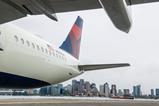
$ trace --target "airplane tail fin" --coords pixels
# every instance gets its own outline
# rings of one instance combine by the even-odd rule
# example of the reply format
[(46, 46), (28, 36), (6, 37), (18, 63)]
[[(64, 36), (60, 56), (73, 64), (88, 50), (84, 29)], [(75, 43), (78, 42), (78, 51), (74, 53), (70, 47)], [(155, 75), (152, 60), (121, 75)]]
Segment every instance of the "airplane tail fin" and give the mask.
[(72, 55), (76, 58), (79, 59), (80, 46), (81, 38), (83, 23), (83, 19), (82, 18), (78, 16), (76, 20), (74, 25), (73, 26), (66, 39), (62, 44), (60, 47), (62, 49)]

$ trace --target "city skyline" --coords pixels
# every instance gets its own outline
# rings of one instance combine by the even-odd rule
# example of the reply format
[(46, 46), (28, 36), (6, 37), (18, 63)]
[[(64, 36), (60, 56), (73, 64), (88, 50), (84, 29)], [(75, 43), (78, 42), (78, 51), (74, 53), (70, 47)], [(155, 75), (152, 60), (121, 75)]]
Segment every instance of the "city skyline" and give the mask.
[(63, 84), (58, 84), (42, 87), (38, 89), (26, 89), (22, 90), (14, 89), (0, 89), (0, 95), (5, 95), (20, 96), (64, 96), (81, 97), (101, 97), (119, 99), (132, 99), (136, 98), (145, 99), (159, 99), (159, 87), (150, 89), (146, 94), (143, 94), (142, 91), (143, 87), (140, 84), (132, 86), (133, 90), (128, 89), (126, 88), (121, 89), (120, 87), (119, 89), (117, 84), (111, 84), (106, 82), (100, 85), (99, 88), (98, 90), (98, 88), (94, 82), (86, 81), (83, 79), (79, 79), (81, 80), (72, 80), (72, 83), (64, 86)]
[[(159, 95), (159, 88), (153, 88), (151, 89), (145, 94), (142, 93), (142, 89), (143, 89), (142, 85), (138, 84), (139, 85), (134, 85), (130, 88), (132, 88), (132, 90), (125, 88), (121, 89), (120, 87), (119, 89), (117, 84), (111, 84), (106, 82), (98, 86), (95, 86), (97, 85), (93, 82), (83, 80), (85, 79), (81, 79), (79, 80), (72, 80), (72, 83), (64, 86), (63, 84), (58, 84), (44, 87), (40, 88), (41, 90), (39, 92), (42, 90), (43, 93), (38, 93), (42, 96), (49, 96), (47, 95), (56, 96), (83, 96), (90, 97), (92, 96), (99, 97), (97, 96), (102, 97), (113, 98), (125, 96), (127, 97), (131, 97), (132, 96), (136, 98), (153, 98), (153, 100), (156, 96), (158, 99)], [(63, 95), (63, 94), (62, 92), (69, 93), (65, 95)], [(50, 91), (51, 89), (53, 90), (52, 92)], [(65, 91), (62, 91), (63, 90)], [(48, 93), (49, 92), (51, 93)]]

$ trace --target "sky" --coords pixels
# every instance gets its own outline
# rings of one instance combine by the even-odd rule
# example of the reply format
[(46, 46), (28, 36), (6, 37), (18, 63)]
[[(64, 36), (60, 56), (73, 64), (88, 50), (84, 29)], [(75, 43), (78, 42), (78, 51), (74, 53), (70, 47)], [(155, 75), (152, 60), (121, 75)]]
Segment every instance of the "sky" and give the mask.
[[(110, 84), (116, 84), (118, 89), (120, 88), (122, 89), (127, 88), (132, 90), (132, 86), (135, 85), (141, 84), (143, 93), (150, 93), (150, 88), (159, 88), (159, 27), (159, 15), (157, 10), (159, 10), (159, 3), (150, 3), (152, 4), (147, 4), (135, 6), (131, 7), (131, 12), (133, 23), (131, 31), (127, 34), (116, 29), (111, 22), (107, 15), (103, 9), (99, 9), (83, 11), (72, 12), (62, 13), (57, 14), (58, 22), (53, 21), (45, 16), (42, 15), (38, 16), (30, 16), (11, 22), (11, 23), (16, 25), (26, 30), (35, 34), (36, 35), (40, 35), (42, 38), (56, 46), (60, 46), (67, 36), (74, 22), (78, 15), (82, 17), (84, 21), (84, 25), (82, 35), (80, 58), (81, 64), (99, 64), (122, 63), (130, 63), (131, 65), (130, 67), (111, 69), (102, 70), (87, 72), (73, 79), (84, 79), (87, 81), (93, 82), (97, 84), (97, 86), (106, 82)], [(63, 84), (71, 83), (72, 78), (71, 80), (64, 82)]]

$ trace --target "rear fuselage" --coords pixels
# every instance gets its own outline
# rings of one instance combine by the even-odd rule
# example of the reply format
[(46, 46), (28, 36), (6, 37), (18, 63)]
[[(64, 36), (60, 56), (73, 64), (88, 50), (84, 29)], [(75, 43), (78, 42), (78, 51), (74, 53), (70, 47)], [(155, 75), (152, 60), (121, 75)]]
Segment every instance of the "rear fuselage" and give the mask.
[(0, 26), (0, 77), (0, 87), (5, 88), (34, 88), (43, 86), (51, 84), (56, 84), (64, 81), (81, 74), (82, 72), (79, 71), (78, 68), (79, 61), (75, 58), (69, 54), (60, 49), (53, 46), (47, 42), (40, 38), (34, 35), (14, 26), (7, 24), (5, 24)]

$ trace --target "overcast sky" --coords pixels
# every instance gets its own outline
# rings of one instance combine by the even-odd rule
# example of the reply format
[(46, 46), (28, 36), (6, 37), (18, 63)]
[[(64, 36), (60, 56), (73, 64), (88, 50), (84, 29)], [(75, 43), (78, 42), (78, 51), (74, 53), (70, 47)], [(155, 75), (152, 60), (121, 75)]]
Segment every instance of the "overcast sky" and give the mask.
[[(63, 13), (57, 14), (59, 22), (55, 22), (44, 16), (29, 16), (25, 18), (12, 22), (14, 24), (21, 27), (26, 30), (35, 34), (42, 36), (42, 38), (53, 44), (57, 46), (61, 45), (61, 44), (66, 37), (78, 15), (82, 17), (84, 21), (83, 33), (82, 37), (80, 58), (81, 64), (102, 63), (114, 63), (127, 62), (131, 64), (131, 67), (123, 68), (111, 69), (89, 72), (86, 73), (73, 79), (78, 79), (82, 78), (91, 82), (95, 82), (98, 86), (106, 82), (110, 84), (117, 84), (117, 88), (127, 88), (132, 89), (133, 85), (141, 84), (142, 86), (143, 93), (149, 93), (151, 88), (159, 88), (159, 16), (158, 12), (159, 8), (159, 3), (152, 3), (154, 4), (149, 4), (137, 6), (133, 6), (131, 10), (132, 14), (133, 25), (131, 30), (129, 34), (126, 34), (116, 29), (112, 24), (106, 13), (105, 13), (103, 9), (99, 9), (86, 11), (75, 12)], [(72, 79), (64, 83), (65, 84), (71, 83)]]

